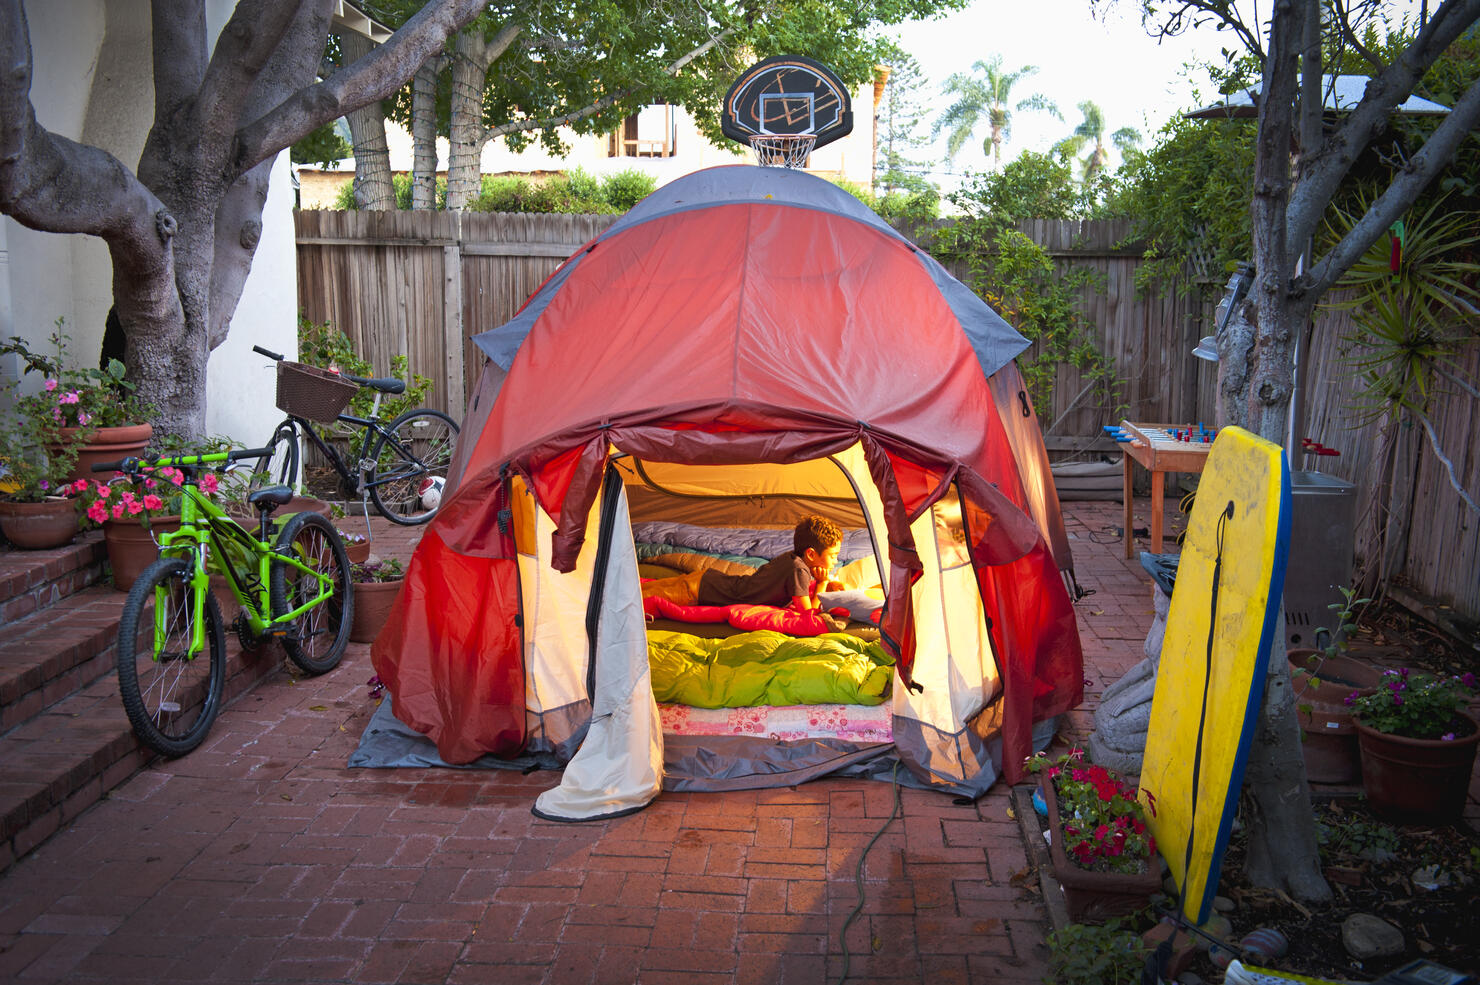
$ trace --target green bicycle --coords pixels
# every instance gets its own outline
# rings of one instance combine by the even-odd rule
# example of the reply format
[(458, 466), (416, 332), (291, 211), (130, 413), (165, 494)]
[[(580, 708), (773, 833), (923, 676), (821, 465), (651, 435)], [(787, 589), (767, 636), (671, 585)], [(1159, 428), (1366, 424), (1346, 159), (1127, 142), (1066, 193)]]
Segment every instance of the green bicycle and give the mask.
[(200, 746), (221, 708), (226, 673), (225, 632), (221, 610), (208, 585), (212, 569), (221, 572), (242, 609), (233, 625), (244, 649), (253, 649), (267, 639), (278, 639), (293, 662), (309, 674), (323, 674), (339, 664), (345, 650), (353, 614), (353, 595), (344, 543), (332, 523), (317, 513), (298, 513), (275, 523), (270, 514), (293, 497), (287, 485), (254, 490), (246, 500), (259, 514), (255, 536), (199, 490), (202, 471), (226, 472), (233, 463), (260, 460), (265, 448), (129, 460), (93, 465), (93, 471), (116, 471), (137, 486), (166, 469), (180, 470), (181, 529), (158, 534), (161, 557), (145, 570), (129, 591), (120, 621), (117, 651), (119, 690), (128, 717), (140, 741), (166, 757), (179, 757)]

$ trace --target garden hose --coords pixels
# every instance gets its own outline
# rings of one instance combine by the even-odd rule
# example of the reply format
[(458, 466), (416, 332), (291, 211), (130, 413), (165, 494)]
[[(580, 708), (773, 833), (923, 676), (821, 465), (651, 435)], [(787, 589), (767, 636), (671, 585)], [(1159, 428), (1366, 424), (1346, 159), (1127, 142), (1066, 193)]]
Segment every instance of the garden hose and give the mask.
[(889, 817), (875, 833), (866, 846), (858, 862), (856, 873), (856, 882), (858, 893), (858, 902), (845, 920), (840, 933), (840, 943), (843, 959), (843, 966), (836, 985), (841, 985), (848, 977), (850, 961), (850, 954), (846, 940), (846, 934), (851, 924), (861, 911), (865, 903), (864, 868), (868, 855), (874, 845), (899, 813), (901, 805), (900, 788), (897, 781), (897, 774), (899, 762), (896, 757), (891, 774), (891, 781), (893, 793), (893, 808)]

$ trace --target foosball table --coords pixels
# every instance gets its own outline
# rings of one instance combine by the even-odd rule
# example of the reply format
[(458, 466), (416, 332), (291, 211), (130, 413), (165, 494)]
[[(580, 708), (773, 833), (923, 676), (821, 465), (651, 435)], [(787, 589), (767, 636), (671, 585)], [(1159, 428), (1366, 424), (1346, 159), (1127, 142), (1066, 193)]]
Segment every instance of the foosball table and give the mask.
[(1165, 472), (1201, 473), (1217, 431), (1200, 425), (1154, 424), (1123, 421), (1118, 425), (1106, 425), (1104, 430), (1120, 444), (1123, 455), (1123, 540), (1127, 559), (1134, 556), (1132, 505), (1133, 463), (1137, 463), (1152, 473), (1151, 492), (1150, 545), (1151, 553), (1163, 553)]

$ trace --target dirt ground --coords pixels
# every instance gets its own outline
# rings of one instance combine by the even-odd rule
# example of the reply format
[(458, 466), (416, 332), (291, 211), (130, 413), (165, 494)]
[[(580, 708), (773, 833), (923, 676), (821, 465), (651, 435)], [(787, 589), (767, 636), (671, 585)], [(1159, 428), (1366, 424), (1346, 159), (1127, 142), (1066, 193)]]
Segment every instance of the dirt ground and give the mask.
[[(1291, 943), (1289, 954), (1273, 965), (1280, 970), (1341, 981), (1369, 982), (1419, 957), (1462, 971), (1480, 974), (1480, 923), (1474, 903), (1480, 888), (1480, 832), (1464, 822), (1440, 827), (1391, 824), (1372, 814), (1357, 789), (1325, 794), (1318, 786), (1312, 792), (1323, 862), (1334, 899), (1324, 904), (1301, 903), (1250, 885), (1243, 876), (1244, 838), (1236, 832), (1223, 867), (1219, 891), (1236, 905), (1230, 916), (1238, 937), (1261, 925), (1279, 928)], [(1390, 603), (1372, 607), (1360, 617), (1360, 629), (1353, 635), (1352, 653), (1386, 666), (1408, 666), (1445, 674), (1480, 673), (1480, 662), (1473, 641), (1459, 640)], [(1358, 962), (1348, 954), (1340, 939), (1342, 922), (1353, 913), (1370, 913), (1404, 930), (1405, 950), (1394, 957)], [(1220, 981), (1222, 973), (1202, 954), (1191, 969), (1208, 981)]]

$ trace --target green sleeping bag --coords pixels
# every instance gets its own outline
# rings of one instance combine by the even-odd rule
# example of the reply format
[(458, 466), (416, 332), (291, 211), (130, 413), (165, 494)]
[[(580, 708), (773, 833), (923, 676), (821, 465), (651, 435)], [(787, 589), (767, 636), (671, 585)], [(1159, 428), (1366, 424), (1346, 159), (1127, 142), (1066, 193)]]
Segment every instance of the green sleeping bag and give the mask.
[(723, 639), (705, 639), (685, 633), (652, 630), (647, 634), (653, 692), (657, 701), (705, 708), (823, 704), (880, 705), (892, 678), (894, 661), (879, 644), (844, 634), (830, 634), (800, 639), (772, 631), (745, 632)]

